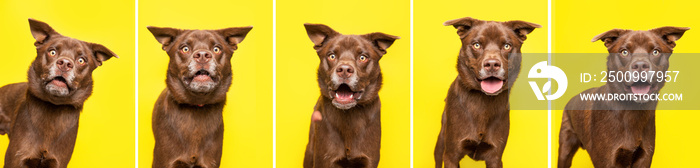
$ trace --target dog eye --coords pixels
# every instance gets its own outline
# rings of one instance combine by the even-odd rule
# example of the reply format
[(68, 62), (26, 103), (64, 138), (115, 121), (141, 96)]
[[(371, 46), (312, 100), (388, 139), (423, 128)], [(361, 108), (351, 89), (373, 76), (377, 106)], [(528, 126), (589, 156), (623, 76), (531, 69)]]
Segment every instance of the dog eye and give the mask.
[(362, 55), (360, 56), (360, 60), (364, 62), (368, 60), (367, 59), (366, 56)]
[(189, 47), (184, 47), (180, 50), (185, 53), (189, 52)]
[(473, 46), (475, 49), (479, 49), (480, 47), (480, 43), (474, 43)]
[(659, 50), (656, 49), (652, 51), (652, 53), (654, 56), (658, 56), (660, 54)]
[(219, 52), (220, 54), (220, 48), (218, 47), (214, 47), (213, 51), (218, 54)]
[(630, 53), (626, 50), (622, 50), (621, 53), (622, 56), (628, 56), (629, 54)]
[(512, 47), (508, 44), (504, 44), (504, 46), (503, 46), (505, 50), (508, 50)]
[(83, 58), (79, 58), (78, 61), (78, 63), (82, 64), (81, 65), (85, 64), (85, 60)]
[(330, 54), (329, 57), (330, 60), (335, 60), (336, 59), (336, 55), (334, 54)]
[(53, 50), (53, 49), (49, 51), (49, 56), (55, 56), (56, 54), (56, 50)]

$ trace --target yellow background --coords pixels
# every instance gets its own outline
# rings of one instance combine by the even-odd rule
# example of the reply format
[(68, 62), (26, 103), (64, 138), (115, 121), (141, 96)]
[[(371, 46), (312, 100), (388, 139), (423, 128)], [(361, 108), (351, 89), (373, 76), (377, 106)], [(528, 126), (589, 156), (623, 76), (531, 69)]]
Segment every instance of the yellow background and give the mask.
[[(80, 119), (78, 135), (73, 155), (68, 167), (96, 167), (94, 166), (120, 168), (134, 166), (135, 141), (134, 132), (135, 128), (134, 105), (134, 65), (135, 61), (134, 32), (134, 3), (127, 1), (96, 1), (87, 0), (83, 1), (0, 1), (0, 34), (3, 54), (0, 63), (0, 87), (9, 83), (27, 82), (27, 70), (36, 56), (35, 41), (30, 32), (28, 18), (33, 18), (47, 23), (55, 29), (60, 34), (80, 40), (102, 44), (117, 54), (120, 58), (113, 58), (107, 61), (93, 72), (94, 87), (92, 95), (86, 101)], [(0, 155), (3, 159), (9, 142), (6, 134), (0, 138)], [(0, 163), (5, 161), (1, 158)]]
[[(697, 47), (700, 43), (700, 20), (696, 19), (698, 2), (694, 1), (621, 1), (599, 0), (581, 2), (575, 1), (553, 1), (553, 52), (558, 53), (608, 53), (602, 41), (590, 42), (593, 37), (599, 34), (615, 28), (639, 30), (646, 30), (664, 26), (691, 27), (678, 42), (674, 50), (675, 54), (670, 57), (670, 70), (679, 67), (696, 66), (692, 65), (696, 59), (692, 59), (687, 56), (681, 58), (679, 53), (696, 53), (700, 52)], [(693, 131), (698, 130), (697, 120), (700, 116), (699, 110), (656, 110), (656, 147), (651, 167), (697, 167), (695, 151), (700, 150), (697, 144), (698, 135)], [(558, 135), (561, 124), (562, 110), (555, 110), (552, 117), (552, 166), (556, 168), (558, 153)], [(587, 152), (580, 149), (575, 155), (572, 167), (593, 167)], [(682, 93), (682, 89), (694, 88), (698, 84), (678, 82), (679, 83), (667, 83), (661, 92)], [(684, 72), (679, 75), (678, 80), (685, 78), (694, 78), (695, 72)], [(599, 61), (600, 71), (604, 70), (606, 58), (604, 57), (590, 59)], [(578, 93), (588, 88), (576, 88), (568, 87), (567, 93)], [(660, 101), (659, 108), (663, 108), (666, 103)], [(562, 97), (561, 99), (567, 100), (571, 97)], [(572, 81), (577, 79), (568, 79)]]
[(225, 126), (223, 152), (221, 167), (272, 167), (272, 1), (248, 1), (244, 0), (230, 1), (209, 1), (201, 3), (193, 3), (193, 1), (169, 1), (139, 1), (139, 33), (138, 37), (139, 53), (139, 133), (139, 167), (151, 167), (154, 142), (151, 126), (151, 118), (153, 105), (161, 92), (165, 87), (165, 81), (167, 66), (169, 58), (166, 52), (161, 49), (161, 45), (145, 27), (149, 26), (170, 27), (188, 29), (218, 29), (230, 27), (254, 26), (235, 52), (232, 59), (233, 77), (232, 84), (227, 96), (227, 102), (223, 114)]
[(320, 94), (317, 82), (316, 74), (319, 63), (319, 59), (304, 28), (303, 23), (318, 23), (325, 24), (343, 34), (364, 34), (374, 32), (381, 32), (402, 37), (396, 40), (379, 62), (383, 73), (383, 86), (379, 93), (382, 104), (381, 112), (382, 120), (381, 159), (378, 167), (409, 167), (409, 115), (409, 57), (409, 32), (410, 28), (409, 1), (402, 0), (384, 1), (363, 0), (359, 1), (318, 1), (277, 1), (277, 82), (276, 86), (277, 116), (276, 142), (277, 148), (277, 167), (301, 167), (308, 138), (310, 117), (317, 99)]
[[(544, 26), (531, 32), (522, 47), (522, 53), (547, 53), (547, 1), (517, 1), (513, 0), (493, 2), (481, 1), (447, 1), (415, 0), (414, 5), (414, 48), (414, 159), (415, 167), (434, 167), (435, 163), (433, 153), (441, 125), (441, 118), (444, 107), (444, 100), (450, 85), (457, 76), (456, 62), (461, 43), (454, 27), (442, 25), (445, 21), (469, 16), (476, 19), (501, 21), (520, 20), (536, 23)], [(511, 106), (510, 118), (510, 133), (503, 157), (504, 167), (547, 167), (547, 110), (518, 110)], [(527, 63), (532, 62), (529, 57), (523, 56), (523, 62), (520, 76), (512, 90), (510, 100), (512, 105), (518, 102), (520, 97), (535, 98), (527, 84)], [(486, 167), (483, 161), (476, 162), (466, 156), (459, 164), (463, 167)]]

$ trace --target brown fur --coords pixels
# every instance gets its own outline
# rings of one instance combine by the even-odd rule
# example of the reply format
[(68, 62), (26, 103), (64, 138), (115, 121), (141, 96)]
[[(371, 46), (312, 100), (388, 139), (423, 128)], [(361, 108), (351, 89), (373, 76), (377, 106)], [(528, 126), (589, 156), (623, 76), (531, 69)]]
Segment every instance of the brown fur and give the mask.
[[(587, 150), (595, 167), (650, 167), (655, 148), (655, 117), (656, 101), (643, 102), (625, 101), (582, 101), (578, 95), (568, 101), (564, 111), (559, 137), (559, 151), (558, 168), (570, 167), (574, 155), (580, 146)], [(608, 71), (628, 71), (633, 62), (642, 61), (648, 61), (653, 71), (668, 71), (669, 62), (668, 60), (675, 46), (675, 41), (679, 39), (688, 28), (668, 27), (662, 27), (646, 31), (638, 31), (614, 29), (596, 36), (593, 41), (602, 40), (608, 49), (607, 66)], [(586, 90), (582, 93), (631, 93), (629, 83), (619, 82), (607, 82), (603, 86)], [(650, 93), (657, 93), (664, 86), (664, 82), (651, 82)], [(623, 50), (629, 51), (629, 56), (623, 56), (619, 53)], [(657, 56), (651, 54), (655, 48), (661, 53)]]
[[(30, 26), (32, 34), (36, 41), (37, 56), (31, 65), (28, 72), (28, 82), (11, 84), (1, 87), (0, 93), (4, 93), (0, 97), (0, 133), (7, 133), (10, 141), (5, 157), (5, 167), (34, 167), (45, 168), (66, 167), (71, 158), (78, 130), (79, 116), (85, 101), (92, 93), (92, 72), (105, 61), (112, 57), (117, 57), (114, 53), (102, 45), (83, 41), (60, 35), (47, 24), (38, 20), (29, 19)], [(64, 78), (67, 90), (66, 94), (57, 94), (46, 87), (55, 78), (51, 74)], [(56, 60), (61, 60), (64, 70), (52, 69), (53, 66), (60, 67)], [(55, 51), (53, 55), (48, 53)], [(82, 58), (83, 62), (78, 62)]]
[[(442, 119), (442, 126), (434, 152), (436, 167), (441, 168), (444, 161), (446, 168), (459, 167), (459, 161), (466, 155), (475, 160), (486, 160), (486, 167), (502, 167), (501, 158), (505, 148), (509, 131), (509, 91), (515, 81), (520, 70), (521, 56), (519, 55), (522, 44), (528, 34), (541, 25), (520, 21), (497, 22), (493, 21), (483, 21), (467, 17), (445, 22), (445, 25), (451, 25), (455, 27), (462, 42), (462, 46), (458, 57), (457, 69), (459, 74), (449, 89)], [(480, 82), (484, 76), (480, 75), (480, 71), (485, 69), (487, 60), (497, 60), (505, 72), (502, 76), (495, 75), (505, 83), (498, 92), (488, 93), (481, 88)], [(510, 44), (509, 48), (505, 49), (505, 44)], [(479, 48), (476, 48), (475, 43), (479, 43)]]
[[(334, 167), (377, 167), (380, 156), (379, 152), (381, 136), (380, 111), (380, 102), (378, 94), (382, 84), (382, 76), (378, 61), (386, 54), (386, 50), (398, 37), (380, 33), (373, 33), (362, 35), (343, 35), (323, 24), (305, 24), (306, 30), (316, 49), (320, 62), (317, 75), (321, 94), (314, 109), (319, 111), (323, 117), (322, 121), (312, 122), (309, 134), (309, 140), (306, 150), (304, 161), (304, 168), (319, 167), (325, 168)], [(351, 87), (349, 78), (338, 77), (342, 82), (351, 88), (355, 93), (354, 103), (340, 104), (334, 93), (342, 86), (337, 82), (333, 82), (333, 74), (344, 75), (357, 75), (357, 81), (355, 87)], [(348, 74), (341, 70), (343, 66), (349, 66), (355, 69)], [(360, 61), (363, 55), (368, 61)], [(330, 55), (335, 55), (336, 59), (331, 59)]]
[[(216, 168), (220, 166), (222, 150), (224, 129), (222, 113), (226, 100), (226, 96), (232, 80), (231, 59), (233, 54), (252, 27), (241, 27), (216, 30), (185, 30), (169, 28), (148, 27), (149, 30), (162, 45), (162, 49), (166, 51), (170, 58), (166, 81), (167, 87), (160, 95), (154, 107), (152, 121), (152, 127), (156, 142), (154, 152), (153, 168)], [(206, 72), (210, 80), (199, 83), (194, 81), (199, 73)], [(182, 49), (188, 48), (187, 53)]]

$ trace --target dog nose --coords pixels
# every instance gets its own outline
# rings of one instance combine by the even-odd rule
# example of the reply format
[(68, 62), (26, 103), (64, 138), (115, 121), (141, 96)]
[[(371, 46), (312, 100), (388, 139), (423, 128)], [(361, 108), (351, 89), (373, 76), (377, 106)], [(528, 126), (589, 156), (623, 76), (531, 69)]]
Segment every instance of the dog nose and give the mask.
[(352, 66), (346, 64), (342, 64), (344, 65), (341, 65), (336, 68), (336, 72), (338, 76), (345, 78), (349, 78), (354, 72), (354, 70)]
[(203, 51), (198, 51), (200, 52), (196, 52), (193, 56), (196, 61), (200, 63), (205, 63), (209, 61), (212, 56), (209, 52)]
[(60, 70), (65, 72), (70, 71), (73, 67), (74, 66), (72, 62), (72, 61), (69, 60), (64, 58), (62, 58), (56, 61), (56, 65)]
[(495, 59), (485, 59), (484, 62), (483, 66), (485, 70), (490, 71), (496, 71), (500, 70), (501, 64), (501, 62), (499, 60)]
[(637, 62), (633, 62), (630, 70), (635, 71), (648, 71), (650, 67), (650, 63), (647, 61), (635, 61)]

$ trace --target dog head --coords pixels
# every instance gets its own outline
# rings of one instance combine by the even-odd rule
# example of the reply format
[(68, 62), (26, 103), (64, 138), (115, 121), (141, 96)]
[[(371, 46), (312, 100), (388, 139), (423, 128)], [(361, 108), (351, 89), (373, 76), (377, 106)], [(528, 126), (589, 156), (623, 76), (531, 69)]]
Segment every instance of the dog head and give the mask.
[[(660, 71), (665, 73), (669, 66), (669, 58), (673, 51), (673, 49), (676, 45), (675, 41), (681, 38), (685, 31), (689, 30), (689, 28), (675, 27), (661, 27), (645, 31), (638, 31), (619, 29), (614, 29), (598, 35), (592, 39), (592, 43), (599, 40), (603, 41), (609, 52), (607, 64), (608, 71), (636, 73), (640, 75), (630, 75), (633, 79), (621, 82), (608, 82), (617, 91), (624, 91), (625, 93), (640, 94), (646, 94), (657, 93), (665, 85), (665, 80), (659, 81), (656, 73)], [(637, 99), (636, 103), (643, 103), (648, 102), (645, 100)], [(643, 74), (647, 75), (645, 79)], [(655, 71), (655, 73), (648, 72)]]
[(521, 21), (509, 21), (505, 22), (485, 21), (466, 17), (445, 22), (445, 27), (450, 25), (455, 27), (462, 43), (457, 65), (460, 83), (469, 89), (479, 90), (488, 95), (498, 95), (503, 91), (511, 88), (520, 70), (521, 56), (521, 47), (528, 34), (536, 28), (542, 27), (537, 24)]
[(166, 84), (174, 99), (180, 103), (195, 105), (200, 105), (224, 102), (232, 79), (232, 72), (231, 63), (232, 55), (246, 36), (253, 27), (235, 27), (216, 30), (187, 30), (170, 28), (148, 27), (149, 31), (155, 36), (156, 40), (162, 44), (162, 49), (167, 52), (170, 59), (167, 74)]
[(332, 99), (332, 103), (339, 109), (349, 109), (359, 104), (367, 103), (377, 98), (382, 82), (382, 76), (378, 61), (386, 54), (386, 49), (392, 45), (395, 40), (400, 38), (399, 37), (377, 32), (361, 35), (343, 35), (325, 25), (319, 24), (304, 24), (309, 37), (314, 44), (314, 47), (320, 60), (317, 76), (322, 95), (328, 98)]
[(113, 57), (118, 57), (103, 45), (86, 42), (61, 35), (47, 24), (37, 20), (29, 19), (31, 33), (35, 40), (37, 55), (28, 72), (29, 90), (34, 96), (57, 105), (71, 105), (77, 107), (81, 107), (84, 101), (91, 95), (93, 82), (92, 76), (92, 72), (105, 61)]

